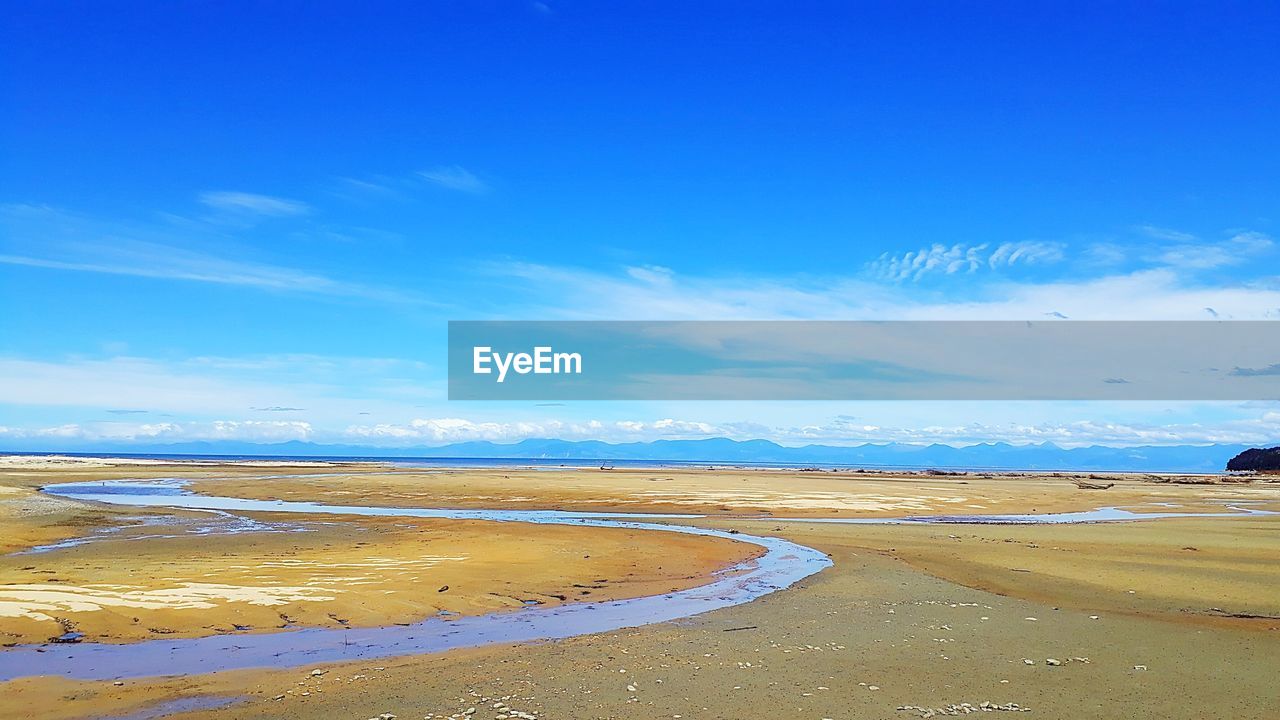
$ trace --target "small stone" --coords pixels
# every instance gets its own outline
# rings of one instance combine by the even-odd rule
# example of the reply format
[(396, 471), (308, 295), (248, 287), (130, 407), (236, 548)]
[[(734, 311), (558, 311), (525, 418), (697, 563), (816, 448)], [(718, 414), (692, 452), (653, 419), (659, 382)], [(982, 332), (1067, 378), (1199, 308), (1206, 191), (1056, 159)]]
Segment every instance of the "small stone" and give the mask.
[(327, 672), (322, 669), (313, 669), (310, 674), (311, 676), (318, 677), (323, 675)]
[(1046, 665), (1053, 666), (1060, 666), (1063, 664), (1058, 660), (1053, 658), (1049, 658), (1045, 660)]

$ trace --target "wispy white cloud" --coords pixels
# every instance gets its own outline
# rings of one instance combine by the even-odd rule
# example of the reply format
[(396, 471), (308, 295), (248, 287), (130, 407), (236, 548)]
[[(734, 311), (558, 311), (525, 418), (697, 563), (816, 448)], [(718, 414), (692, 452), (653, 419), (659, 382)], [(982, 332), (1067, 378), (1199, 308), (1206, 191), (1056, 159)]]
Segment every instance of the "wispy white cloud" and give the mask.
[(1197, 239), (1194, 234), (1167, 228), (1160, 227), (1152, 225), (1142, 225), (1135, 228), (1138, 232), (1152, 239), (1182, 243), (1189, 243), (1193, 242)]
[(885, 253), (868, 265), (869, 272), (877, 278), (893, 281), (917, 281), (929, 275), (953, 275), (959, 273), (975, 273), (981, 270), (1004, 270), (1020, 265), (1046, 265), (1062, 261), (1065, 247), (1062, 243), (1039, 241), (1021, 241), (993, 245), (984, 243), (977, 245), (955, 244), (950, 246), (935, 244), (897, 255)]
[(216, 420), (207, 422), (190, 421), (154, 423), (74, 423), (31, 429), (0, 427), (0, 439), (21, 440), (64, 440), (122, 442), (172, 442), (233, 440), (253, 442), (281, 442), (293, 440), (305, 441), (313, 438), (314, 430), (309, 422), (299, 421)]
[(153, 243), (123, 241), (109, 246), (71, 246), (65, 249), (77, 259), (58, 259), (20, 255), (0, 254), (0, 264), (50, 269), (251, 287), (266, 290), (338, 297), (358, 298), (393, 303), (432, 304), (427, 299), (404, 291), (338, 280), (322, 275), (274, 265), (226, 259), (199, 252)]
[(1264, 367), (1235, 367), (1229, 374), (1242, 377), (1253, 377), (1280, 376), (1280, 363), (1275, 363)]
[(333, 177), (325, 190), (327, 194), (345, 201), (363, 205), (386, 200), (403, 200), (407, 195), (405, 188), (407, 181), (403, 178), (396, 178), (384, 176), (361, 177)]
[(420, 176), (429, 182), (446, 189), (475, 194), (481, 194), (488, 191), (489, 187), (484, 181), (468, 170), (460, 166), (453, 165), (451, 166), (442, 166), (419, 172)]
[[(822, 280), (780, 277), (715, 277), (681, 274), (665, 268), (628, 267), (612, 272), (516, 261), (482, 263), (479, 272), (503, 279), (514, 307), (520, 308), (521, 319), (609, 319), (712, 320), (849, 318), (868, 313), (867, 306), (888, 301), (891, 291), (872, 282), (848, 279)], [(506, 307), (499, 309), (506, 316), (515, 315)]]
[(334, 177), (327, 192), (346, 201), (363, 204), (381, 201), (410, 201), (421, 194), (425, 188), (435, 188), (479, 195), (489, 192), (491, 188), (487, 182), (471, 171), (458, 165), (436, 167), (405, 174), (385, 174), (356, 177)]
[(1009, 283), (994, 287), (991, 294), (981, 300), (920, 304), (904, 313), (911, 319), (1038, 319), (1036, 312), (1056, 312), (1075, 320), (1209, 320), (1205, 308), (1213, 308), (1222, 319), (1280, 319), (1280, 286), (1273, 283), (1253, 283), (1228, 286), (1199, 284), (1168, 267), (1106, 276), (1086, 280), (1043, 283)]
[(410, 443), (445, 443), (484, 440), (499, 442), (512, 442), (524, 439), (545, 438), (574, 439), (600, 439), (618, 441), (683, 438), (706, 438), (724, 434), (724, 427), (708, 423), (667, 419), (648, 421), (608, 421), (592, 420), (578, 421), (548, 420), (511, 422), (477, 421), (454, 417), (419, 418), (404, 424), (351, 425), (343, 432), (344, 437), (354, 441)]
[(1251, 231), (1235, 231), (1226, 240), (1207, 240), (1190, 233), (1144, 224), (1133, 229), (1135, 235), (1123, 240), (1097, 241), (1075, 248), (1065, 243), (1037, 241), (974, 245), (958, 244), (951, 245), (935, 244), (905, 253), (885, 253), (867, 265), (868, 274), (876, 279), (895, 283), (912, 282), (955, 275), (1063, 264), (1078, 276), (1096, 276), (1124, 268), (1133, 269), (1171, 268), (1187, 275), (1218, 268), (1246, 263), (1274, 250), (1276, 245), (1267, 234)]
[(714, 277), (628, 268), (611, 273), (577, 268), (516, 262), (486, 264), (482, 271), (505, 279), (512, 304), (522, 309), (517, 313), (503, 307), (503, 317), (531, 319), (763, 320), (768, 319), (879, 320), (1042, 320), (1048, 315), (1065, 316), (1075, 320), (1208, 320), (1210, 307), (1223, 319), (1280, 319), (1280, 284), (1264, 282), (1226, 286), (1198, 284), (1172, 268), (1149, 269), (1083, 279), (1046, 282), (987, 282), (979, 295), (964, 299), (923, 295), (899, 286), (842, 277)]
[(195, 221), (177, 219), (171, 224), (151, 224), (137, 225), (103, 221), (48, 207), (23, 205), (0, 206), (0, 226), (7, 234), (5, 245), (19, 250), (0, 253), (0, 264), (48, 269), (229, 285), (273, 291), (407, 304), (430, 305), (437, 304), (418, 293), (339, 279), (310, 271), (184, 247), (188, 246), (235, 246), (228, 238)]
[(1240, 232), (1221, 242), (1183, 243), (1166, 248), (1158, 256), (1160, 262), (1168, 266), (1188, 270), (1210, 269), (1247, 263), (1257, 256), (1273, 249), (1274, 243), (1269, 236), (1258, 232)]
[(421, 418), (402, 424), (351, 425), (341, 435), (347, 441), (386, 445), (439, 444), (470, 441), (515, 442), (528, 439), (555, 438), (569, 440), (590, 439), (623, 442), (723, 437), (737, 440), (768, 439), (788, 446), (816, 443), (843, 445), (890, 442), (921, 444), (934, 442), (959, 445), (987, 442), (1034, 443), (1051, 442), (1061, 446), (1108, 445), (1112, 446), (1272, 442), (1280, 433), (1280, 412), (1268, 411), (1252, 417), (1209, 424), (1190, 423), (1158, 424), (1082, 421), (1032, 424), (1024, 423), (987, 424), (974, 422), (940, 423), (923, 426), (895, 426), (838, 417), (821, 422), (795, 426), (778, 426), (749, 421), (720, 423), (668, 418), (652, 420), (552, 420), (512, 422), (478, 421), (455, 417)]
[(235, 191), (206, 191), (197, 196), (201, 203), (217, 210), (277, 217), (303, 215), (311, 211), (310, 206), (305, 202), (266, 195)]
[(626, 274), (635, 280), (652, 285), (669, 286), (673, 280), (674, 272), (669, 268), (660, 266), (648, 265), (643, 266), (634, 266), (625, 268)]
[(325, 420), (354, 417), (358, 412), (371, 410), (397, 417), (412, 416), (414, 403), (439, 399), (445, 393), (434, 384), (439, 375), (419, 361), (378, 358), (331, 357), (308, 355), (284, 355), (229, 358), (199, 357), (174, 360), (136, 357), (70, 358), (51, 361), (0, 356), (0, 396), (7, 405), (52, 408), (69, 408), (82, 417), (85, 409), (110, 413), (117, 408), (145, 408), (153, 413), (168, 412), (187, 417), (237, 416), (266, 411), (302, 413), (304, 407), (308, 419)]

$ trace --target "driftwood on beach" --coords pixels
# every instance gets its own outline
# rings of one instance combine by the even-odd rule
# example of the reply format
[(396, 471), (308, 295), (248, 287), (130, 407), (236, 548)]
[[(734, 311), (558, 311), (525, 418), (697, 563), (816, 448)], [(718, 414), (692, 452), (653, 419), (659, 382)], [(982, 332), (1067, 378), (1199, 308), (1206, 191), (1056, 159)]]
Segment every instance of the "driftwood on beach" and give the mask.
[(1080, 479), (1074, 479), (1073, 482), (1078, 488), (1089, 490), (1105, 490), (1113, 487), (1115, 483), (1111, 482), (1106, 483), (1092, 482)]

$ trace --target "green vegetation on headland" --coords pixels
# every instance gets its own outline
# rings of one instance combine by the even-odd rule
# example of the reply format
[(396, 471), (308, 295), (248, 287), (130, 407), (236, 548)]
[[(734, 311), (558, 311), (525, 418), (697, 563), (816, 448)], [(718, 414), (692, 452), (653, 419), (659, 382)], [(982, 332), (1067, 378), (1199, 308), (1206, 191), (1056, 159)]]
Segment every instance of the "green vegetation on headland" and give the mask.
[(1280, 472), (1280, 446), (1266, 449), (1254, 448), (1243, 451), (1229, 461), (1226, 470), (1234, 471)]

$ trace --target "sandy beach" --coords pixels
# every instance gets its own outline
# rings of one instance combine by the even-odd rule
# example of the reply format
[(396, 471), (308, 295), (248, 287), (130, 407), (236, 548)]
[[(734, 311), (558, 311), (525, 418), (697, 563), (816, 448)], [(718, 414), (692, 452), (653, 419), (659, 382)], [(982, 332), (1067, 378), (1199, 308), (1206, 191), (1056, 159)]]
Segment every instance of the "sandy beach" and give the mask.
[(746, 561), (759, 551), (743, 542), (648, 531), (433, 519), (251, 514), (252, 525), (231, 534), (206, 513), (85, 503), (36, 493), (38, 487), (59, 482), (148, 477), (188, 479), (197, 494), (381, 506), (668, 512), (706, 515), (679, 523), (781, 537), (828, 553), (834, 565), (792, 587), (741, 605), (675, 621), (545, 643), (498, 645), (365, 662), (100, 682), (31, 677), (5, 682), (0, 714), (11, 716), (39, 706), (42, 718), (112, 717), (156, 707), (183, 718), (473, 717), (604, 718), (658, 717), (735, 718), (770, 714), (817, 718), (905, 718), (974, 711), (1030, 712), (1032, 717), (1265, 718), (1280, 702), (1271, 677), (1278, 668), (1280, 517), (1185, 518), (1080, 525), (818, 524), (808, 519), (1078, 511), (1105, 506), (1224, 513), (1229, 504), (1280, 511), (1280, 484), (1115, 476), (1111, 490), (1082, 490), (1064, 476), (831, 473), (734, 469), (572, 470), (466, 469), (411, 472), (365, 465), (285, 468), (36, 463), (0, 469), (7, 555), (0, 557), (0, 630), (7, 644), (41, 642), (68, 631), (86, 642), (130, 643), (142, 639), (410, 623), (441, 611), (468, 616), (591, 599), (635, 597), (704, 584), (715, 571)]
[(971, 715), (1052, 720), (1280, 720), (1280, 92), (1280, 3), (582, 2), (18, 2), (5, 3), (0, 36), (0, 720), (927, 720)]

